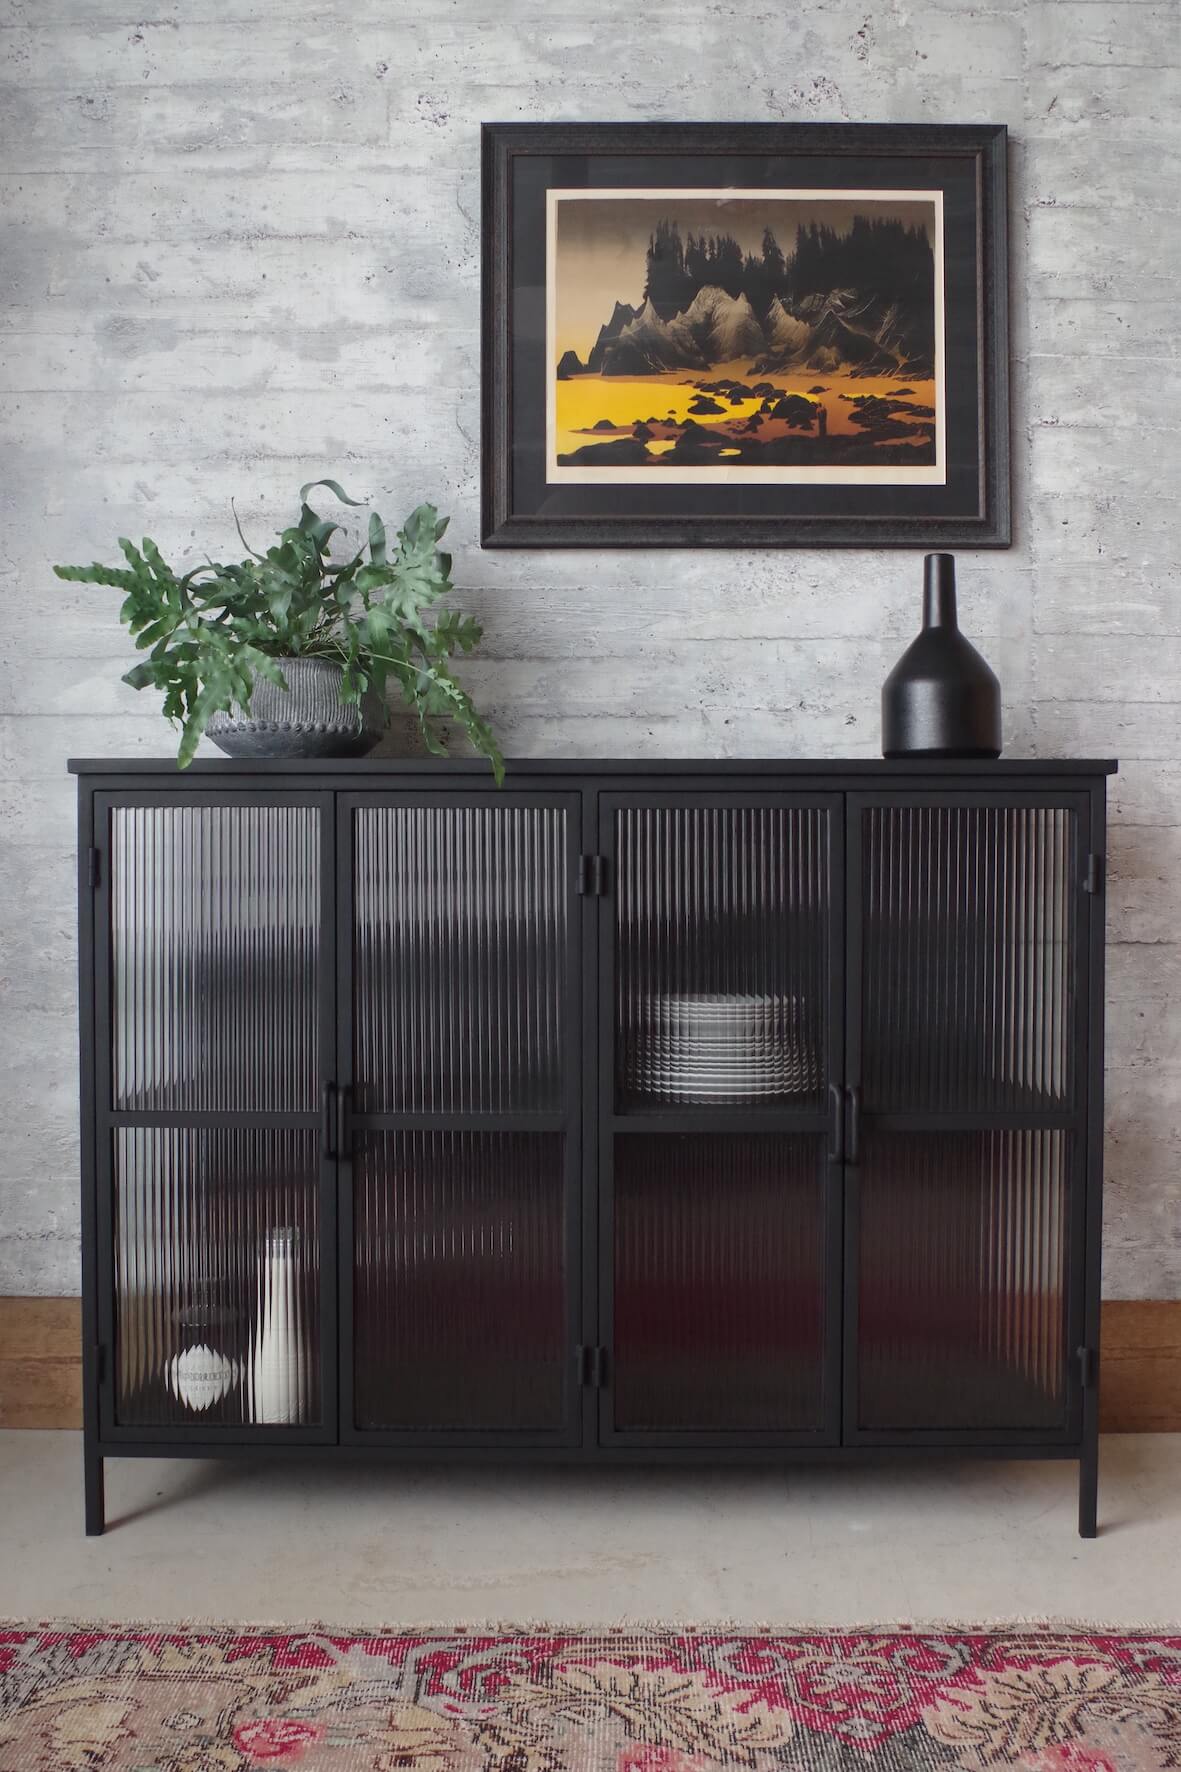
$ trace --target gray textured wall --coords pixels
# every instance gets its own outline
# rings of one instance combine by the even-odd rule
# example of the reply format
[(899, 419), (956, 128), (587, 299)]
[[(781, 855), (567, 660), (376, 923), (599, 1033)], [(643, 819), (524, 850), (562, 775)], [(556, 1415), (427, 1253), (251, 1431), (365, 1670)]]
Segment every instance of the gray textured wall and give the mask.
[(3, 659), (0, 668), (0, 1228), (0, 1292), (67, 1292), (77, 1285), (72, 799), (67, 754), (165, 753), (170, 738), (153, 706), (118, 682), (127, 661), (113, 594), (57, 584), (47, 562), (110, 556), (118, 533), (153, 534), (167, 554), (231, 548), (230, 495), (256, 535), (282, 518), (300, 481), (329, 471), (394, 515), (426, 495), (451, 512), (461, 599), (486, 621), (487, 643), (470, 679), (515, 753), (869, 755), (877, 751), (877, 686), (917, 620), (918, 559), (870, 553), (484, 555), (477, 551), (479, 128), (481, 118), (702, 118), (1005, 121), (1011, 128), (1017, 544), (1010, 553), (961, 558), (962, 616), (1003, 676), (1011, 754), (1119, 753), (1112, 839), (1107, 1293), (1117, 1296), (1181, 1295), (1181, 945), (1181, 594), (1176, 487), (1180, 458), (1176, 369), (1181, 32), (1173, 0), (1037, 0), (983, 7), (956, 0), (676, 0), (155, 0), (148, 20), (122, 0), (0, 0), (4, 442)]

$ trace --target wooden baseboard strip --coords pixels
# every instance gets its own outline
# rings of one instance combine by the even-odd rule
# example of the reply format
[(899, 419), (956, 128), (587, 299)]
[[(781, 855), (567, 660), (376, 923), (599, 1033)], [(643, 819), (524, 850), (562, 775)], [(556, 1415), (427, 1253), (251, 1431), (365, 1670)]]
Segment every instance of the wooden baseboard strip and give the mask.
[(0, 1428), (80, 1428), (82, 1419), (81, 1352), (81, 1303), (78, 1298), (0, 1297)]
[(1181, 1300), (1151, 1300), (1147, 1301), (1104, 1301), (1102, 1312), (1102, 1350), (1100, 1376), (1100, 1427), (1109, 1432), (1181, 1432)]
[[(0, 1428), (79, 1428), (81, 1424), (81, 1312), (78, 1298), (0, 1298)], [(1103, 1304), (1100, 1426), (1107, 1432), (1181, 1432), (1181, 1301), (1107, 1301)]]

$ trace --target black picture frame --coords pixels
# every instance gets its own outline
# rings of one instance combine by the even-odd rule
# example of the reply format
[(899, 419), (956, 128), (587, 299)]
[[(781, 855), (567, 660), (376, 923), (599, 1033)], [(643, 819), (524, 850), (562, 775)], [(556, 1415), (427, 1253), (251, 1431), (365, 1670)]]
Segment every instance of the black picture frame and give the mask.
[[(482, 125), (482, 545), (489, 548), (642, 547), (887, 547), (929, 549), (1008, 547), (1011, 543), (1008, 363), (1007, 130), (1003, 124), (929, 125), (719, 123), (490, 123)], [(701, 183), (701, 162), (712, 160), (710, 185), (797, 185), (809, 161), (816, 188), (889, 187), (900, 169), (949, 193), (957, 232), (945, 262), (945, 312), (957, 331), (956, 375), (945, 373), (949, 437), (947, 484), (938, 486), (724, 486), (701, 498), (699, 487), (611, 484), (550, 487), (545, 484), (542, 383), (545, 337), (537, 316), (545, 308), (544, 248), (536, 240), (548, 186)]]

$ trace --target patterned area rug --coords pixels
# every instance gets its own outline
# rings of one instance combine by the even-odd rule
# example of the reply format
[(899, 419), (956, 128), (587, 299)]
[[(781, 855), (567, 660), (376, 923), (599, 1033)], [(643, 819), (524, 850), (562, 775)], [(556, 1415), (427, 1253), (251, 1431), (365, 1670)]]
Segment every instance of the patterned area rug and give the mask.
[(75, 1625), (0, 1629), (0, 1772), (281, 1772), (395, 1772), (700, 1772), (731, 1767), (757, 1772), (978, 1772), (1015, 1767), (1031, 1772), (1152, 1772), (1181, 1766), (1181, 1636), (1103, 1633), (1052, 1627), (862, 1631), (842, 1635), (648, 1629), (599, 1633), (439, 1631), (370, 1635), (311, 1630)]

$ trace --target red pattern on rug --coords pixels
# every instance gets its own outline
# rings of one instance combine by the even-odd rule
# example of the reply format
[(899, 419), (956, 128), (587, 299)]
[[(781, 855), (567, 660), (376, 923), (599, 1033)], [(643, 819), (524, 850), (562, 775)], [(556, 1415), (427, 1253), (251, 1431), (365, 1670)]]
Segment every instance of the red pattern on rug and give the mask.
[(752, 1772), (953, 1772), (1155, 1772), (1181, 1767), (1181, 1636), (1040, 1628), (781, 1633), (658, 1630), (581, 1633), (442, 1631), (370, 1635), (321, 1631), (62, 1626), (0, 1629), (0, 1772), (396, 1772), (702, 1772), (733, 1767)]

